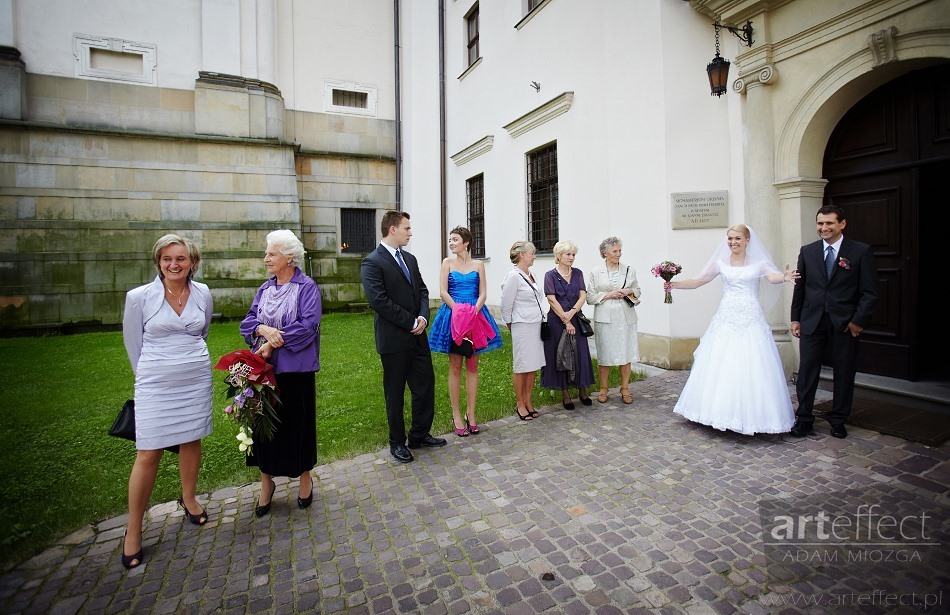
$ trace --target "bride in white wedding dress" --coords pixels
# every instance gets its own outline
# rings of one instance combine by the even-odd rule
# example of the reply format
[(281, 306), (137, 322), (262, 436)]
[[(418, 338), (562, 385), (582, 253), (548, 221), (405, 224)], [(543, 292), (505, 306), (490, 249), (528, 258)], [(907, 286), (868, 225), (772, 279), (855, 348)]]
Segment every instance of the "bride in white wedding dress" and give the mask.
[(799, 273), (786, 265), (784, 273), (779, 271), (753, 231), (745, 225), (739, 224), (727, 229), (727, 237), (696, 278), (670, 282), (664, 286), (675, 289), (694, 289), (706, 284), (718, 275), (722, 275), (723, 295), (720, 304), (696, 350), (690, 375), (673, 411), (694, 422), (747, 435), (758, 433), (786, 433), (792, 428), (795, 418), (781, 360), (769, 325), (764, 316), (760, 295), (768, 308), (770, 296), (777, 297), (780, 284), (798, 279)]

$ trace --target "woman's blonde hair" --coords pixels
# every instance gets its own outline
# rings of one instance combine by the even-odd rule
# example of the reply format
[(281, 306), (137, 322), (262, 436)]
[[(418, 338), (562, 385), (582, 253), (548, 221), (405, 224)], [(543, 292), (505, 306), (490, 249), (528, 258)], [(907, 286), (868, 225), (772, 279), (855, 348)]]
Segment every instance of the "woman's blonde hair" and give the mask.
[(536, 247), (531, 241), (519, 240), (512, 245), (509, 253), (511, 262), (516, 265), (522, 254), (536, 252)]
[(292, 231), (285, 229), (270, 232), (266, 237), (266, 244), (274, 246), (281, 254), (292, 258), (292, 262), (295, 266), (300, 267), (302, 263), (305, 251), (302, 243)]
[(553, 248), (554, 259), (555, 263), (559, 263), (561, 256), (568, 253), (572, 253), (576, 255), (578, 251), (578, 247), (572, 240), (563, 240), (556, 243)]
[(190, 278), (193, 276), (201, 260), (200, 250), (195, 242), (189, 239), (176, 234), (166, 234), (157, 240), (152, 249), (151, 257), (161, 277), (162, 276), (160, 261), (162, 251), (166, 248), (173, 245), (182, 245), (186, 250), (192, 263), (188, 276)]
[(730, 227), (725, 231), (728, 236), (729, 231), (736, 231), (741, 233), (748, 239), (750, 239), (750, 229), (744, 224), (739, 223)]

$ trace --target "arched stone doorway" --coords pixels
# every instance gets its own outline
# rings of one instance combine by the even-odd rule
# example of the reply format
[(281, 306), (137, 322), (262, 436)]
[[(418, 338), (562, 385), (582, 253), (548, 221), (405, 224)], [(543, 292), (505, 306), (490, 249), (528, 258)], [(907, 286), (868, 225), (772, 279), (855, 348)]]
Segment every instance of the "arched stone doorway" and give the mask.
[(950, 372), (950, 363), (942, 343), (948, 337), (933, 326), (944, 321), (936, 312), (941, 307), (938, 265), (938, 248), (947, 238), (939, 220), (947, 195), (947, 180), (950, 176), (950, 62), (906, 73), (869, 93), (847, 111), (832, 132), (825, 150), (822, 175), (827, 181), (824, 202), (843, 205), (848, 215), (847, 235), (873, 246), (879, 270), (879, 298), (872, 325), (867, 329), (859, 355), (858, 371), (909, 380), (943, 378)]

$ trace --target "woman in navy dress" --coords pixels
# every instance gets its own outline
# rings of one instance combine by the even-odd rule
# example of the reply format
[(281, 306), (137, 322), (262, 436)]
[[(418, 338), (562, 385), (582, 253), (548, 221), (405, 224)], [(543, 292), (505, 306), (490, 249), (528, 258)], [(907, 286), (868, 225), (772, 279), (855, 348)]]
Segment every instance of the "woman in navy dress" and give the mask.
[[(440, 294), (443, 304), (434, 319), (430, 330), (429, 343), (432, 351), (449, 354), (448, 386), (453, 415), (454, 431), (457, 436), (462, 437), (481, 432), (475, 417), (478, 380), (478, 368), (479, 354), (502, 347), (502, 339), (497, 324), (485, 306), (486, 296), (485, 268), (482, 262), (471, 257), (469, 250), (473, 237), (469, 229), (457, 226), (450, 232), (448, 240), (449, 250), (454, 256), (443, 260), (440, 273)], [(467, 358), (468, 367), (466, 377), (467, 408), (465, 419), (461, 414), (460, 407), (462, 367)], [(471, 349), (471, 356), (467, 356), (466, 346)]]
[[(583, 273), (572, 266), (578, 249), (574, 241), (564, 240), (555, 244), (553, 250), (556, 266), (544, 275), (544, 292), (549, 302), (551, 315), (547, 318), (551, 331), (550, 339), (544, 342), (545, 364), (541, 371), (541, 387), (562, 391), (562, 402), (565, 409), (575, 409), (568, 389), (577, 387), (580, 401), (589, 407), (592, 402), (586, 390), (595, 382), (587, 337), (577, 334), (578, 326), (577, 317), (586, 301), (587, 293)], [(574, 337), (576, 347), (573, 377), (571, 372), (557, 369), (558, 344), (565, 331)]]

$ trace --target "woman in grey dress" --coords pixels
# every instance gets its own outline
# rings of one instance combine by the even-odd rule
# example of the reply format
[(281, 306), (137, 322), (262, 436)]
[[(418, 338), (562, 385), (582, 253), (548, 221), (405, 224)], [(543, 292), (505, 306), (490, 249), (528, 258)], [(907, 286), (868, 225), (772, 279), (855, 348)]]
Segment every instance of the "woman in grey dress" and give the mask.
[(213, 312), (211, 293), (206, 285), (191, 279), (201, 260), (199, 248), (190, 240), (171, 233), (158, 239), (152, 250), (152, 259), (159, 271), (155, 281), (128, 291), (123, 319), (123, 339), (135, 377), (136, 457), (129, 480), (129, 521), (123, 544), (122, 563), (125, 568), (134, 568), (143, 562), (142, 535), (143, 518), (154, 484), (164, 448), (178, 444), (182, 497), (178, 500), (190, 521), (197, 525), (206, 524), (208, 516), (196, 499), (196, 486), (201, 457), (201, 439), (211, 433), (212, 380), (210, 359), (206, 343)]

